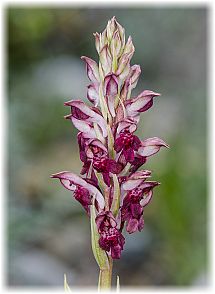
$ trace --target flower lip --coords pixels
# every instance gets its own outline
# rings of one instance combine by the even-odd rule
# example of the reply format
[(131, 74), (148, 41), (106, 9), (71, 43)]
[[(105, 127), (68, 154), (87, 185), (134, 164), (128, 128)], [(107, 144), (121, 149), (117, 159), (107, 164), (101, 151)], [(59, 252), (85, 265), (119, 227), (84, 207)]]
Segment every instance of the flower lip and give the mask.
[(77, 185), (75, 190), (74, 192), (74, 196), (76, 200), (80, 202), (88, 214), (89, 216), (90, 212), (89, 205), (91, 205), (92, 204), (90, 194), (88, 190), (87, 189)]
[(137, 230), (141, 231), (144, 227), (143, 212), (145, 206), (148, 205), (152, 198), (153, 194), (153, 188), (158, 185), (160, 184), (160, 183), (153, 181), (147, 181), (149, 182), (142, 181), (142, 183), (132, 189), (129, 189), (129, 190), (123, 200), (123, 203), (121, 209), (122, 220), (127, 222), (126, 227), (127, 232), (129, 233), (133, 233), (137, 231)]
[(123, 250), (124, 242), (125, 244), (125, 239), (122, 234), (117, 228), (117, 223), (111, 211), (101, 211), (97, 216), (95, 221), (100, 235), (99, 244), (102, 249), (106, 251), (111, 255), (113, 259), (119, 259), (121, 255), (121, 251)]
[(106, 227), (116, 227), (117, 224), (115, 219), (111, 211), (103, 211), (101, 212), (97, 215), (96, 220), (95, 219), (98, 229), (98, 231), (101, 233), (104, 229)]
[(124, 129), (126, 130), (120, 132), (119, 137), (115, 140), (114, 147), (115, 150), (118, 154), (121, 150), (126, 160), (126, 161), (130, 163), (131, 163), (134, 161), (135, 157), (135, 153), (141, 145), (141, 142), (139, 138), (135, 135), (129, 132), (129, 130), (128, 130)]

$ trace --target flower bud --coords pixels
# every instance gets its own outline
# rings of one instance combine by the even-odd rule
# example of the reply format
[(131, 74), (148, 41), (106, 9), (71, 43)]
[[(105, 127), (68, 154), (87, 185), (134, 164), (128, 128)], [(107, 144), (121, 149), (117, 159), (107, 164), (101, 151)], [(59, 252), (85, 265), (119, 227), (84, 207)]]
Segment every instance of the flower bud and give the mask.
[(111, 41), (114, 36), (114, 34), (118, 31), (120, 39), (120, 41), (122, 49), (124, 48), (125, 42), (125, 31), (123, 27), (117, 22), (115, 16), (110, 20), (108, 21), (107, 30), (107, 37), (109, 42)]
[(100, 53), (100, 34), (96, 32), (96, 33), (93, 34), (95, 38), (95, 44), (97, 52)]
[(114, 33), (117, 28), (116, 25), (116, 21), (114, 16), (112, 19), (108, 21), (107, 28), (107, 37), (109, 42), (110, 42)]
[(131, 36), (130, 35), (125, 46), (123, 53), (123, 55), (128, 53), (132, 53), (132, 57), (135, 50), (132, 40)]
[(117, 95), (118, 91), (118, 79), (115, 74), (111, 74), (107, 76), (106, 75), (104, 82), (104, 95), (106, 99), (109, 110), (113, 118), (114, 116), (115, 118), (115, 110), (114, 105), (115, 99)]
[(100, 60), (103, 71), (105, 76), (109, 73), (111, 72), (112, 64), (112, 60), (111, 55), (109, 49), (107, 45), (106, 45), (101, 49), (100, 54)]
[(115, 32), (111, 41), (110, 47), (111, 49), (111, 53), (113, 57), (115, 51), (116, 57), (119, 57), (120, 55), (120, 54), (122, 47), (122, 45), (119, 33), (120, 32), (116, 31)]
[(134, 89), (136, 87), (139, 77), (141, 73), (141, 69), (139, 65), (133, 65), (130, 69), (129, 77), (131, 89)]

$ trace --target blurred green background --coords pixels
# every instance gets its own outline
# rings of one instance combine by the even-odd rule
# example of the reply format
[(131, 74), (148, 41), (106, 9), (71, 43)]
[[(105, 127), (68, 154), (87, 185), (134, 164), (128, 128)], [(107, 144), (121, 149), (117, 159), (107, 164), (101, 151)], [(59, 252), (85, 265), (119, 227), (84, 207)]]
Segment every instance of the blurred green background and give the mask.
[(141, 138), (157, 136), (162, 138), (172, 146), (170, 150), (162, 150), (147, 162), (145, 168), (153, 170), (153, 179), (163, 184), (155, 190), (153, 202), (145, 211), (145, 229), (140, 233), (126, 236), (126, 244), (120, 261), (115, 261), (114, 274), (119, 274), (122, 286), (183, 286), (206, 285), (208, 278), (207, 251), (207, 197), (206, 128), (207, 74), (206, 62), (207, 54), (207, 8), (136, 7), (122, 8), (74, 8), (22, 7), (8, 6), (6, 10), (7, 72), (7, 108), (9, 120), (8, 157), (8, 243), (7, 284), (14, 287), (41, 286), (62, 286), (64, 272), (68, 277), (68, 281), (71, 286), (96, 286), (98, 275), (98, 268), (91, 251), (89, 221), (80, 205), (73, 199), (72, 195), (57, 182), (49, 178), (50, 174), (64, 169), (79, 173), (81, 167), (76, 139), (77, 130), (62, 117), (69, 111), (62, 102), (72, 99), (85, 99), (88, 82), (85, 71), (85, 66), (80, 59), (81, 54), (97, 59), (93, 33), (104, 29), (108, 20), (114, 15), (125, 28), (127, 36), (132, 35), (136, 50), (132, 62), (141, 65), (142, 73), (135, 95), (143, 89), (149, 89), (162, 93), (148, 112), (143, 114), (138, 132)]

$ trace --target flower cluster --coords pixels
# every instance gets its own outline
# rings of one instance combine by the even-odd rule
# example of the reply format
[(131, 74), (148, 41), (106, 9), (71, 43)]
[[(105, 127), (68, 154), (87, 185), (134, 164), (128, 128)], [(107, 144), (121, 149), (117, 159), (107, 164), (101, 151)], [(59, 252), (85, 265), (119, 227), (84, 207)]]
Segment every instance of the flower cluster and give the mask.
[(51, 176), (59, 179), (66, 189), (73, 191), (75, 199), (79, 201), (90, 216), (90, 206), (95, 204), (96, 214), (95, 221), (99, 236), (99, 247), (114, 259), (120, 258), (125, 241), (122, 232), (124, 225), (128, 233), (132, 233), (143, 230), (144, 225), (143, 214), (145, 208), (152, 198), (153, 190), (160, 183), (148, 180), (151, 176), (151, 172), (147, 170), (137, 171), (150, 157), (159, 151), (161, 147), (169, 147), (164, 141), (156, 137), (141, 140), (135, 134), (141, 113), (147, 111), (153, 104), (153, 99), (161, 95), (149, 90), (145, 90), (135, 97), (131, 97), (132, 90), (136, 87), (141, 71), (139, 64), (131, 66), (130, 62), (135, 50), (130, 36), (126, 43), (124, 29), (113, 16), (102, 33), (95, 33), (95, 43), (99, 58), (98, 64), (89, 57), (82, 57), (86, 64), (86, 69), (90, 84), (87, 88), (87, 98), (92, 103), (91, 107), (79, 100), (70, 100), (64, 104), (70, 107), (71, 111), (65, 118), (71, 121), (78, 130), (78, 141), (80, 152), (80, 160), (84, 163), (81, 172), (82, 178), (70, 172), (61, 172)]

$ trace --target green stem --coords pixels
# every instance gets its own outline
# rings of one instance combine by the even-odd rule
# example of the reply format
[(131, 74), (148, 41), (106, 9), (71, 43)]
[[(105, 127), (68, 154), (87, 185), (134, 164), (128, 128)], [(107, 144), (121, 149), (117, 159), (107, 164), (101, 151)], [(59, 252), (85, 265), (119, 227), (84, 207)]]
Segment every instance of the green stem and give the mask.
[(111, 290), (112, 273), (112, 271), (113, 261), (111, 257), (107, 258), (109, 259), (109, 268), (107, 269), (100, 270), (102, 269), (100, 269), (99, 279), (98, 288), (99, 291), (107, 290)]

